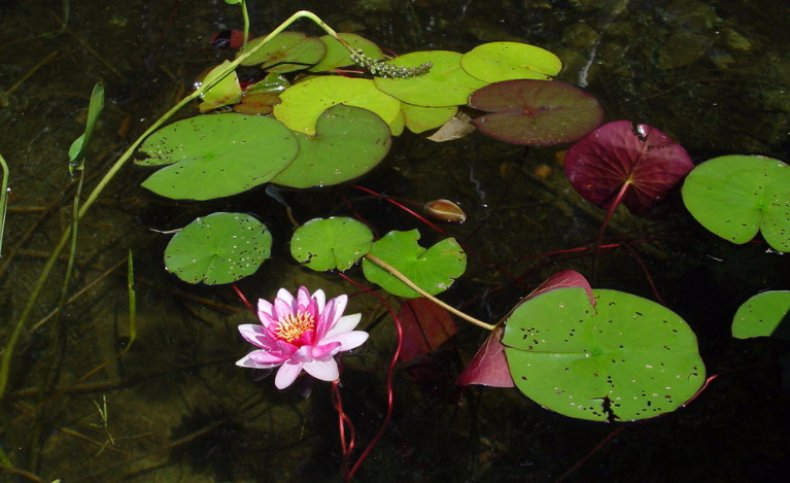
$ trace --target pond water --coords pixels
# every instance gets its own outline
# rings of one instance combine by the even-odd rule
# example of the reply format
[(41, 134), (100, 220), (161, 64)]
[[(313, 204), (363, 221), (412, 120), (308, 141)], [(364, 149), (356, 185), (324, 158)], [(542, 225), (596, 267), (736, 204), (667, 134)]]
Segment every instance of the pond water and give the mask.
[[(395, 139), (386, 161), (356, 183), (413, 207), (441, 197), (459, 202), (469, 218), (463, 225), (441, 225), (468, 249), (468, 271), (441, 298), (478, 318), (496, 323), (525, 295), (558, 270), (573, 269), (588, 276), (595, 287), (612, 288), (655, 299), (657, 294), (695, 330), (708, 375), (719, 375), (688, 407), (649, 421), (607, 424), (570, 419), (540, 407), (513, 389), (458, 388), (455, 379), (488, 334), (458, 320), (459, 333), (435, 352), (394, 372), (394, 413), (383, 437), (355, 474), (358, 481), (774, 481), (788, 472), (788, 383), (787, 345), (772, 339), (733, 340), (729, 328), (737, 306), (760, 290), (790, 288), (789, 261), (760, 241), (734, 246), (704, 230), (687, 213), (676, 189), (649, 216), (637, 217), (619, 208), (603, 240), (614, 247), (600, 252), (593, 275), (593, 245), (605, 212), (576, 195), (559, 165), (565, 146), (523, 149), (475, 134), (440, 145), (408, 132)], [(2, 477), (9, 481), (341, 481), (342, 458), (331, 385), (303, 377), (287, 391), (276, 390), (272, 376), (233, 365), (248, 349), (235, 327), (253, 319), (230, 286), (191, 286), (166, 273), (161, 256), (173, 230), (213, 211), (244, 211), (264, 220), (274, 236), (273, 255), (256, 274), (237, 283), (248, 298), (273, 298), (278, 288), (304, 286), (350, 296), (349, 312), (361, 312), (371, 341), (344, 358), (341, 389), (344, 409), (358, 433), (355, 459), (377, 431), (386, 411), (386, 370), (396, 342), (392, 321), (379, 299), (332, 273), (315, 273), (293, 262), (287, 245), (292, 229), (286, 209), (262, 189), (211, 202), (176, 202), (157, 197), (139, 186), (150, 170), (128, 165), (114, 178), (79, 226), (78, 249), (63, 311), (57, 315), (68, 255), (59, 258), (21, 333), (13, 356), (1, 413)], [(555, 52), (565, 63), (559, 79), (578, 85), (601, 100), (607, 120), (626, 119), (655, 125), (685, 147), (696, 162), (729, 153), (759, 154), (790, 160), (790, 65), (786, 37), (790, 8), (784, 2), (599, 0), (583, 1), (366, 0), (254, 2), (248, 2), (253, 33), (267, 33), (297, 9), (310, 9), (338, 31), (356, 32), (397, 53), (430, 49), (465, 51), (493, 39), (529, 42)], [(108, 98), (86, 161), (84, 198), (129, 144), (191, 89), (200, 72), (233, 54), (209, 44), (213, 32), (242, 26), (239, 10), (220, 1), (1, 1), (0, 15), (0, 152), (9, 163), (11, 194), (0, 267), (0, 341), (6, 347), (50, 253), (70, 224), (77, 183), (68, 175), (67, 147), (83, 132), (91, 86), (103, 79)], [(425, 246), (443, 238), (400, 209), (348, 185), (324, 189), (280, 192), (297, 221), (336, 214), (364, 219), (379, 237), (391, 229), (420, 228)], [(130, 348), (127, 254), (133, 252), (137, 334)], [(317, 27), (304, 20), (294, 27), (319, 36)], [(364, 284), (358, 268), (347, 275)], [(191, 104), (178, 117), (197, 114)]]

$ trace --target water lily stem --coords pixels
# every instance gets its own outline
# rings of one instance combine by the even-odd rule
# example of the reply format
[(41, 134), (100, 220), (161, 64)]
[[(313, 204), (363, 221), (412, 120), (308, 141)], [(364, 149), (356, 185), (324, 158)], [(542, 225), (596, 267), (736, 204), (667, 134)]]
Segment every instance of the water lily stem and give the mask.
[(462, 319), (486, 330), (492, 331), (497, 327), (482, 321), (456, 309), (430, 294), (418, 286), (411, 280), (402, 273), (388, 263), (369, 253), (365, 257), (370, 261), (382, 268), (398, 279), (423, 297), (429, 299), (430, 301)]
[[(130, 145), (108, 170), (82, 204), (79, 210), (77, 221), (81, 220), (88, 212), (105, 188), (132, 156), (141, 143), (151, 134), (158, 129), (183, 107), (198, 98), (233, 72), (244, 61), (259, 50), (278, 34), (300, 18), (309, 18), (335, 39), (340, 39), (337, 33), (312, 12), (302, 10), (293, 14), (263, 39), (258, 45), (240, 55), (223, 69), (217, 75), (177, 103), (150, 126)], [(36, 282), (5, 346), (0, 363), (0, 401), (4, 398), (10, 373), (10, 367), (14, 349), (46, 283), (57, 260), (71, 237), (72, 227), (68, 226), (64, 231), (59, 241), (53, 250)], [(4, 175), (4, 184), (8, 178)], [(6, 167), (3, 161), (4, 172)]]

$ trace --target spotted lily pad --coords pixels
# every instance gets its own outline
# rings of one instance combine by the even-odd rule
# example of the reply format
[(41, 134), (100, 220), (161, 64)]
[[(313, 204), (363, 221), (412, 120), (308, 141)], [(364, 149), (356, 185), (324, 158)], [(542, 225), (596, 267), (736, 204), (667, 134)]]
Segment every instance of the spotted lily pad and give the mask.
[(695, 333), (677, 314), (654, 302), (628, 293), (604, 289), (592, 289), (597, 304), (592, 305), (584, 288), (560, 288), (528, 300), (515, 309), (506, 321), (503, 343), (511, 373), (518, 389), (530, 398), (543, 406), (566, 416), (595, 421), (626, 421), (650, 418), (675, 410), (694, 396), (705, 380), (705, 368), (698, 351)]
[(183, 281), (195, 284), (202, 283), (211, 285), (231, 283), (254, 273), (270, 255), (272, 237), (266, 226), (250, 215), (239, 213), (218, 212), (195, 220), (174, 235), (165, 250), (164, 259), (167, 270), (173, 273)]
[(549, 51), (533, 45), (516, 42), (491, 42), (479, 45), (464, 55), (461, 60), (461, 66), (471, 75), (485, 82), (496, 82), (517, 79), (533, 79), (546, 80), (558, 74), (562, 68), (562, 64), (559, 58)]
[(345, 271), (351, 267), (370, 250), (373, 240), (373, 235), (369, 228), (360, 222), (348, 217), (331, 217), (326, 219), (313, 219), (298, 228), (293, 234), (290, 247), (292, 256), (299, 262), (316, 271), (338, 270)]
[(432, 64), (430, 70), (425, 74), (407, 78), (391, 78), (375, 77), (375, 84), (382, 91), (404, 102), (420, 106), (437, 107), (455, 106), (466, 104), (470, 94), (485, 85), (486, 83), (468, 74), (460, 65), (462, 54), (457, 52), (438, 50), (412, 52), (388, 61), (389, 64), (404, 67), (416, 67), (428, 62)]
[(310, 136), (300, 133), (294, 133), (300, 145), (299, 153), (291, 164), (271, 181), (276, 184), (296, 188), (322, 187), (339, 184), (358, 177), (369, 171), (385, 158), (391, 146), (390, 130), (380, 117), (368, 110), (342, 105), (337, 105), (325, 111), (317, 121), (315, 136)]
[(777, 329), (783, 321), (788, 326), (788, 316), (790, 316), (790, 290), (765, 291), (751, 297), (739, 307), (735, 315), (732, 326), (732, 333), (733, 337), (741, 339), (774, 335)]
[(588, 133), (599, 125), (603, 118), (603, 109), (594, 97), (571, 85), (560, 81), (524, 80), (512, 80), (491, 84), (475, 92), (469, 99), (469, 106), (489, 113), (473, 119), (473, 124), (485, 135), (504, 142), (521, 145), (546, 146), (575, 141)]
[(294, 159), (298, 151), (298, 142), (291, 132), (281, 123), (271, 118), (230, 113), (193, 117), (170, 124), (152, 134), (140, 147), (140, 151), (149, 157), (135, 161), (137, 165), (166, 166), (147, 178), (141, 185), (159, 195), (174, 199), (206, 200), (237, 194), (270, 181)]
[(708, 160), (695, 168), (687, 177), (682, 190), (683, 200), (692, 216), (707, 229), (717, 235), (736, 244), (746, 243), (761, 231), (766, 242), (777, 251), (790, 252), (790, 169), (787, 164), (779, 160), (762, 156), (728, 155)]
[[(281, 73), (291, 72), (305, 69), (314, 65), (321, 60), (327, 49), (322, 41), (314, 37), (309, 37), (299, 32), (283, 32), (278, 34), (251, 56), (243, 61), (242, 65), (248, 66), (257, 65), (270, 72)], [(256, 48), (266, 37), (259, 37), (247, 43), (246, 49), (240, 50), (237, 56)]]
[[(454, 238), (443, 239), (427, 250), (418, 244), (420, 233), (417, 229), (408, 231), (391, 231), (373, 244), (370, 253), (391, 265), (428, 293), (434, 295), (443, 292), (451, 286), (455, 279), (462, 275), (466, 267), (466, 254)], [(408, 298), (416, 298), (420, 295), (382, 268), (365, 258), (362, 265), (365, 277), (370, 281), (379, 285), (387, 291), (395, 295)]]
[(314, 77), (290, 87), (281, 94), (281, 103), (274, 108), (275, 117), (294, 131), (309, 135), (314, 135), (318, 118), (327, 108), (340, 104), (367, 109), (374, 112), (389, 125), (393, 135), (399, 135), (403, 128), (403, 120), (400, 101), (378, 90), (370, 79), (352, 78), (337, 76)]
[[(338, 68), (353, 65), (354, 63), (350, 58), (348, 50), (333, 37), (329, 35), (325, 35), (319, 38), (325, 44), (326, 50), (324, 56), (319, 63), (309, 69), (310, 72), (322, 72), (331, 71)], [(373, 42), (356, 34), (350, 33), (341, 33), (337, 34), (354, 49), (361, 50), (364, 54), (373, 59), (379, 59), (384, 57), (382, 50)]]

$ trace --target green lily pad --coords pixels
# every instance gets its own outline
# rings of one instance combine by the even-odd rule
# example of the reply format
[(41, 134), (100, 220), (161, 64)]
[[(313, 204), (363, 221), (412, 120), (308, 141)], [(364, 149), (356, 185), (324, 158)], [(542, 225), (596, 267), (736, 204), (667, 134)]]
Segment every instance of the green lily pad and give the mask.
[(282, 124), (271, 118), (228, 113), (193, 117), (173, 123), (157, 131), (145, 140), (140, 149), (148, 158), (135, 161), (137, 165), (155, 166), (168, 165), (149, 176), (141, 185), (157, 194), (173, 199), (207, 200), (237, 194), (270, 181), (294, 159), (298, 151), (298, 142), (291, 132)]
[(489, 113), (473, 119), (473, 124), (484, 134), (498, 140), (514, 144), (537, 146), (546, 146), (574, 141), (582, 137), (597, 127), (603, 119), (603, 109), (594, 97), (571, 85), (560, 81), (530, 80), (521, 79), (499, 82), (486, 86), (472, 94), (469, 100), (469, 106)]
[[(311, 72), (327, 72), (342, 67), (353, 65), (354, 63), (350, 58), (348, 50), (333, 37), (329, 35), (325, 35), (319, 38), (325, 45), (326, 49), (325, 54), (318, 64), (308, 69)], [(380, 48), (373, 42), (356, 34), (350, 33), (339, 33), (338, 35), (350, 45), (354, 48), (361, 51), (370, 58), (377, 59), (383, 58), (384, 54)]]
[(409, 78), (390, 78), (376, 77), (374, 81), (377, 87), (382, 91), (404, 102), (420, 106), (435, 107), (457, 106), (466, 104), (470, 94), (485, 85), (486, 83), (468, 74), (461, 66), (462, 53), (440, 50), (412, 52), (393, 59), (387, 63), (403, 67), (416, 67), (429, 61), (433, 65), (427, 73)]
[[(202, 95), (203, 102), (199, 105), (200, 112), (203, 113), (217, 108), (222, 106), (236, 104), (241, 100), (242, 92), (237, 73), (234, 71), (221, 80), (215, 85)], [(206, 83), (217, 77), (220, 71), (224, 70), (230, 63), (226, 59), (223, 63), (215, 67), (207, 73), (201, 83)]]
[(196, 219), (173, 236), (165, 250), (164, 259), (167, 270), (173, 273), (182, 280), (189, 283), (203, 283), (211, 285), (231, 283), (254, 273), (266, 259), (270, 256), (272, 237), (266, 226), (250, 215), (239, 213), (218, 212)]
[(430, 107), (418, 106), (405, 103), (402, 103), (402, 111), (404, 116), (406, 128), (415, 133), (421, 133), (442, 126), (454, 116), (458, 111), (458, 106), (438, 107)]
[(675, 410), (694, 396), (705, 380), (705, 368), (698, 351), (695, 333), (677, 314), (654, 302), (628, 293), (604, 289), (594, 289), (593, 294), (597, 301), (593, 307), (584, 288), (561, 288), (542, 294), (519, 305), (507, 319), (502, 341), (513, 380), (521, 392), (544, 407), (570, 417), (598, 421), (624, 421), (650, 418)]
[[(408, 231), (391, 231), (373, 244), (370, 253), (391, 265), (428, 293), (434, 295), (442, 292), (449, 288), (455, 280), (464, 273), (466, 266), (466, 254), (454, 238), (443, 239), (427, 250), (418, 244), (420, 233), (417, 229)], [(408, 298), (416, 298), (421, 296), (381, 267), (365, 259), (362, 265), (364, 275), (370, 281), (379, 285), (391, 294)]]
[(736, 244), (742, 244), (750, 241), (760, 231), (768, 244), (777, 251), (790, 253), (790, 170), (787, 164), (779, 160), (761, 156), (737, 155), (726, 155), (709, 160), (699, 165), (687, 176), (682, 191), (684, 203), (693, 217), (709, 231)]
[(290, 247), (292, 256), (299, 262), (316, 271), (324, 271), (336, 269), (344, 271), (350, 268), (362, 257), (369, 252), (373, 241), (373, 235), (369, 228), (360, 222), (348, 217), (331, 217), (327, 219), (313, 219), (298, 228), (293, 234)]
[(294, 133), (300, 145), (299, 153), (291, 164), (271, 181), (276, 184), (296, 188), (324, 187), (338, 184), (358, 177), (368, 172), (386, 157), (391, 145), (390, 129), (379, 116), (368, 110), (342, 105), (337, 105), (323, 112), (317, 122), (315, 136), (308, 136), (301, 133)]
[(274, 108), (274, 116), (294, 131), (309, 135), (314, 135), (318, 118), (327, 108), (340, 104), (367, 109), (374, 112), (388, 124), (393, 135), (399, 135), (403, 128), (403, 121), (400, 101), (378, 90), (370, 79), (352, 78), (337, 76), (321, 76), (308, 79), (289, 88), (281, 94), (281, 103)]
[[(283, 73), (306, 69), (318, 63), (324, 56), (326, 48), (323, 42), (317, 38), (308, 36), (299, 32), (283, 32), (278, 34), (251, 56), (243, 61), (242, 65), (247, 66), (260, 65), (261, 68), (270, 72)], [(258, 37), (248, 42), (246, 48), (239, 51), (237, 56), (256, 48), (266, 37)]]
[(779, 290), (777, 291), (766, 291), (753, 296), (741, 305), (735, 314), (732, 326), (732, 333), (733, 337), (741, 339), (774, 335), (777, 328), (790, 314), (790, 290)]
[(518, 79), (529, 79), (546, 80), (558, 74), (562, 68), (562, 62), (556, 55), (549, 51), (533, 45), (516, 42), (492, 42), (479, 45), (462, 56), (461, 65), (465, 71), (474, 77), (488, 83)]

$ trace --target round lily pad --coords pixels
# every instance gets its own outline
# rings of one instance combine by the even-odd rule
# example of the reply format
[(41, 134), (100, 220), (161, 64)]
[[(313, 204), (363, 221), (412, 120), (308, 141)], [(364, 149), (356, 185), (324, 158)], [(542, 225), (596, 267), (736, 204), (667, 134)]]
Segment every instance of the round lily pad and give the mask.
[(776, 159), (760, 156), (738, 155), (727, 155), (711, 159), (699, 165), (687, 176), (682, 191), (684, 203), (694, 218), (707, 229), (717, 235), (736, 244), (746, 243), (761, 231), (766, 242), (774, 249), (783, 252), (790, 252), (790, 169), (786, 163)]
[(308, 79), (289, 88), (280, 95), (281, 103), (274, 108), (274, 116), (294, 131), (314, 136), (318, 118), (327, 108), (340, 104), (367, 109), (374, 112), (389, 125), (393, 135), (399, 135), (403, 128), (403, 121), (400, 109), (400, 101), (378, 90), (370, 79), (352, 78), (337, 76), (321, 76)]
[(491, 42), (479, 45), (462, 56), (461, 65), (467, 73), (485, 82), (496, 82), (515, 79), (536, 79), (543, 80), (548, 79), (558, 74), (562, 67), (562, 62), (556, 55), (549, 51), (533, 45), (516, 42)]
[(292, 256), (299, 262), (316, 271), (324, 271), (337, 269), (341, 271), (347, 270), (369, 251), (373, 241), (373, 235), (369, 228), (360, 222), (348, 217), (332, 217), (325, 219), (313, 219), (298, 228), (293, 234), (290, 247)]
[(296, 188), (322, 187), (339, 184), (358, 177), (369, 171), (385, 158), (391, 146), (390, 129), (379, 116), (368, 110), (342, 105), (337, 105), (323, 112), (317, 123), (315, 136), (310, 136), (300, 133), (294, 133), (300, 145), (299, 153), (291, 164), (271, 181), (276, 184)]
[[(427, 250), (418, 244), (420, 233), (417, 229), (408, 231), (391, 231), (373, 244), (370, 253), (391, 265), (428, 293), (434, 295), (442, 292), (449, 288), (455, 280), (464, 273), (466, 266), (466, 254), (454, 238), (443, 239)], [(381, 267), (365, 259), (362, 265), (364, 275), (370, 281), (379, 285), (391, 294), (408, 298), (416, 298), (421, 296)]]
[(402, 103), (402, 111), (404, 115), (406, 128), (415, 133), (421, 133), (442, 126), (454, 116), (458, 111), (458, 106), (438, 107), (428, 107), (412, 105), (407, 103)]
[(427, 73), (407, 78), (390, 78), (376, 77), (374, 81), (377, 87), (382, 91), (404, 102), (420, 106), (437, 107), (454, 106), (466, 104), (470, 94), (485, 85), (486, 83), (468, 74), (460, 65), (462, 54), (457, 52), (438, 50), (412, 52), (388, 61), (389, 64), (404, 67), (416, 67), (428, 62), (433, 64)]
[[(270, 72), (281, 73), (291, 72), (305, 69), (314, 65), (322, 59), (326, 51), (325, 44), (317, 38), (308, 36), (299, 32), (283, 32), (278, 34), (251, 56), (243, 61), (242, 65), (248, 66), (257, 65)], [(241, 55), (255, 48), (263, 41), (265, 37), (259, 37), (247, 43), (246, 49), (241, 49), (237, 55)]]
[[(333, 37), (329, 35), (325, 35), (318, 38), (325, 44), (326, 50), (324, 56), (319, 63), (309, 69), (310, 72), (324, 72), (333, 70), (341, 67), (354, 65), (354, 63), (350, 58), (348, 50)], [(350, 33), (341, 33), (337, 34), (352, 47), (363, 52), (364, 54), (373, 59), (379, 59), (384, 57), (384, 53), (375, 43), (356, 34)]]
[(732, 328), (733, 337), (741, 339), (774, 335), (776, 330), (782, 322), (786, 320), (790, 314), (790, 290), (765, 291), (751, 297), (739, 307), (734, 317)]
[(698, 351), (695, 333), (677, 314), (650, 300), (615, 290), (593, 289), (596, 305), (592, 305), (584, 288), (562, 288), (548, 292), (526, 301), (516, 308), (506, 321), (503, 343), (513, 380), (521, 392), (544, 407), (570, 417), (599, 421), (629, 421), (649, 418), (675, 410), (694, 396), (705, 380), (705, 368)]
[(473, 124), (485, 135), (504, 142), (521, 145), (546, 146), (574, 141), (582, 137), (597, 127), (603, 119), (603, 110), (595, 97), (569, 84), (558, 81), (528, 80), (510, 80), (489, 85), (475, 92), (469, 99), (469, 106), (489, 113), (473, 119)]
[(230, 113), (193, 117), (173, 123), (157, 131), (145, 140), (139, 150), (149, 158), (137, 160), (137, 164), (150, 166), (169, 165), (152, 174), (141, 185), (159, 195), (174, 199), (206, 200), (237, 194), (270, 181), (294, 159), (298, 151), (298, 142), (291, 132), (281, 123), (271, 118)]
[(167, 270), (173, 273), (183, 281), (195, 284), (202, 283), (211, 285), (231, 283), (254, 273), (270, 255), (272, 237), (266, 226), (252, 216), (241, 213), (218, 212), (195, 220), (174, 235), (165, 250), (164, 259)]

